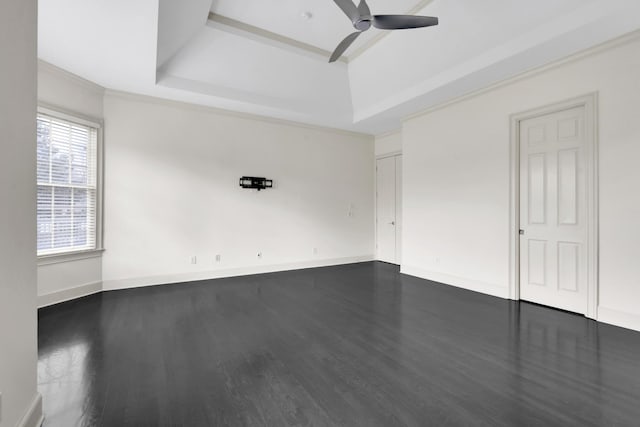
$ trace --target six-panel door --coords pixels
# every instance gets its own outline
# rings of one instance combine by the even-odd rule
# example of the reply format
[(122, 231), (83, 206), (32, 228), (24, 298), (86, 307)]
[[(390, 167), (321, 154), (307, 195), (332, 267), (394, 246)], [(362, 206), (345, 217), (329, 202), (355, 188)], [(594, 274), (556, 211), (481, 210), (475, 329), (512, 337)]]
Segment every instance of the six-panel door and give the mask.
[(521, 229), (520, 244), (520, 299), (583, 314), (587, 312), (587, 256), (586, 153), (585, 110), (581, 107), (526, 120), (520, 122), (520, 225)]

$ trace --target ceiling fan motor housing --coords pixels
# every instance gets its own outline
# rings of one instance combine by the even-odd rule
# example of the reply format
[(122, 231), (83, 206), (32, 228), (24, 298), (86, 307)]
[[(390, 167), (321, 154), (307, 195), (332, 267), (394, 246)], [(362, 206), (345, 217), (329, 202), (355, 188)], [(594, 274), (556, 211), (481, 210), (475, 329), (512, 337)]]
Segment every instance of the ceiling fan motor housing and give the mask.
[(372, 16), (363, 16), (354, 22), (354, 26), (357, 30), (361, 31), (365, 31), (369, 29), (371, 27), (373, 18)]

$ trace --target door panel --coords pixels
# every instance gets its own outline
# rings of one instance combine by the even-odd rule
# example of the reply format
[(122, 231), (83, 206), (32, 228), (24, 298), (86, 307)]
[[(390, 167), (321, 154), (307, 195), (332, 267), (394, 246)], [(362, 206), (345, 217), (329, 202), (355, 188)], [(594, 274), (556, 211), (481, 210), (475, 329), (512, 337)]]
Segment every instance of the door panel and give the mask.
[(580, 246), (574, 243), (558, 242), (558, 280), (559, 288), (566, 291), (579, 292), (578, 275)]
[(559, 181), (558, 186), (559, 195), (558, 198), (559, 204), (558, 208), (559, 224), (564, 225), (577, 225), (578, 213), (578, 150), (573, 149), (569, 150), (563, 150), (558, 153), (558, 177)]
[(524, 233), (520, 237), (520, 295), (521, 299), (580, 313), (587, 313), (587, 243), (586, 190), (587, 180), (585, 118), (584, 108), (580, 107), (520, 122), (520, 224)]
[(382, 261), (392, 263), (396, 263), (396, 161), (394, 157), (389, 157), (377, 160), (376, 175), (376, 216), (377, 258)]
[(546, 153), (534, 154), (529, 156), (528, 179), (529, 183), (528, 187), (529, 197), (529, 224), (546, 224), (546, 203), (547, 197), (546, 174)]
[(528, 271), (529, 269), (528, 282), (529, 285), (546, 286), (546, 255), (547, 251), (546, 248), (547, 242), (539, 240), (528, 240)]

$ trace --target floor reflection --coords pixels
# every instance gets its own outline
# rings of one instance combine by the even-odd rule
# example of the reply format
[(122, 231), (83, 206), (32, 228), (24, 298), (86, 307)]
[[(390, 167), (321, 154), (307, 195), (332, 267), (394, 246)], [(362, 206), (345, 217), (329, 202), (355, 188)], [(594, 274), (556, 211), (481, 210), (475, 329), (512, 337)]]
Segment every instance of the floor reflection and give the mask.
[(43, 410), (45, 414), (45, 427), (54, 426), (92, 426), (97, 424), (102, 405), (101, 399), (105, 393), (103, 389), (104, 381), (100, 365), (102, 358), (102, 324), (104, 315), (102, 295), (95, 295), (55, 307), (39, 310), (39, 338), (38, 387), (43, 397)]
[(637, 425), (640, 413), (640, 334), (598, 323), (576, 315), (526, 303), (512, 302), (398, 274), (398, 268), (378, 262), (114, 292), (92, 296), (39, 311), (39, 388), (44, 398), (45, 427), (96, 426), (286, 426), (290, 425), (435, 426), (481, 425), (502, 426), (568, 426)]
[(44, 409), (46, 413), (54, 415), (50, 419), (51, 423), (62, 424), (57, 418), (62, 418), (67, 425), (76, 425), (75, 420), (83, 419), (83, 402), (88, 394), (87, 386), (85, 382), (86, 372), (85, 367), (88, 350), (88, 343), (79, 342), (63, 345), (47, 354), (41, 354), (38, 363), (38, 382), (40, 392), (47, 396)]

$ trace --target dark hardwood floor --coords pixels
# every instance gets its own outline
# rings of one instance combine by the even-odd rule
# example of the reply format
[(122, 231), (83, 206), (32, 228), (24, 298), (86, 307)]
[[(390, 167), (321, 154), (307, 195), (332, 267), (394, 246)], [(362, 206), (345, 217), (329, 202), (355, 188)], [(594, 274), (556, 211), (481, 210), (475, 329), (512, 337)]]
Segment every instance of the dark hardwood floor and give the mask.
[(45, 427), (98, 426), (499, 426), (640, 426), (640, 333), (593, 322), (582, 317), (530, 304), (511, 302), (401, 275), (396, 267), (381, 263), (358, 264), (104, 293), (39, 310), (39, 389), (44, 396)]

